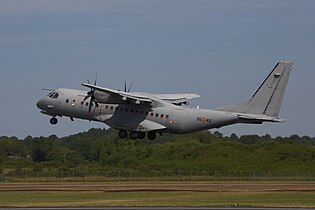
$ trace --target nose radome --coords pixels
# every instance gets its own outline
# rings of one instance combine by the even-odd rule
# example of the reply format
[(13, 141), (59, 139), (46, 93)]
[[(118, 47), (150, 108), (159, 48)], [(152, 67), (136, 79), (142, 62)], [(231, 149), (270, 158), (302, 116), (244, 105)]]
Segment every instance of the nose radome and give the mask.
[(39, 109), (43, 109), (44, 104), (42, 99), (40, 99), (36, 104), (36, 105)]

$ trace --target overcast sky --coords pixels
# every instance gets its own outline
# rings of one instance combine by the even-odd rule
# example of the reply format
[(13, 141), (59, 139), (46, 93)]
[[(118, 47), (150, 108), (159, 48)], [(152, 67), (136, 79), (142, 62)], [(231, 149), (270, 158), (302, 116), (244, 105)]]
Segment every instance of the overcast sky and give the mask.
[(53, 88), (64, 87), (85, 89), (79, 85), (88, 78), (92, 81), (98, 73), (98, 85), (115, 89), (123, 89), (124, 77), (134, 82), (133, 91), (141, 91), (157, 93), (170, 93), (193, 92), (203, 96), (191, 102), (191, 106), (199, 105), (203, 108), (213, 108), (247, 100), (278, 61), (287, 60), (294, 62), (294, 66), (283, 103), (280, 115), (289, 121), (283, 124), (243, 125), (231, 126), (218, 130), (226, 135), (233, 133), (240, 135), (249, 134), (280, 136), (289, 136), (293, 134), (315, 136), (315, 93), (315, 71), (314, 67), (315, 55), (315, 1), (299, 0), (231, 1), (219, 0), (215, 1), (197, 0), (161, 0), (157, 1), (139, 0), (0, 0), (0, 91), (1, 95), (0, 112), (0, 135), (15, 136), (23, 138), (28, 135), (37, 136), (47, 136), (53, 134), (64, 136), (87, 130), (93, 127), (104, 127), (103, 124), (77, 120), (73, 123), (67, 118), (62, 118), (57, 126), (50, 126), (48, 116), (41, 115), (35, 104), (39, 99), (48, 93), (41, 88)]

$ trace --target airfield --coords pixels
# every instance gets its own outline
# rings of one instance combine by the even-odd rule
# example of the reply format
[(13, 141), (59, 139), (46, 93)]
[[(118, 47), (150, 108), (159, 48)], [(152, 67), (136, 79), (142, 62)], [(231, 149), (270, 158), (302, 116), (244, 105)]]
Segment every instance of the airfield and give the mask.
[[(97, 184), (89, 183), (58, 183), (54, 184), (36, 183), (0, 184), (0, 207), (5, 208), (29, 208), (40, 207), (51, 210), (56, 209), (76, 209), (80, 210), (101, 209), (134, 209), (139, 207), (150, 206), (142, 209), (164, 209), (156, 207), (161, 207), (179, 209), (175, 207), (187, 207), (184, 209), (217, 209), (218, 206), (222, 209), (236, 209), (292, 208), (306, 208), (310, 209), (315, 207), (315, 182), (226, 182), (192, 183), (163, 183), (101, 183)], [(85, 208), (73, 208), (75, 207), (87, 207)]]

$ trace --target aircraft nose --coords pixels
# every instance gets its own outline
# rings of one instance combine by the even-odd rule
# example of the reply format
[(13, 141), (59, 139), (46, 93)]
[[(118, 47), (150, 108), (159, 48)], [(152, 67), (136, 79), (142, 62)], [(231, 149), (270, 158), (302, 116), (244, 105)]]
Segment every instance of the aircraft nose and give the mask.
[(40, 99), (36, 104), (36, 105), (38, 108), (43, 110), (44, 109), (43, 106), (44, 108), (44, 103), (43, 99)]

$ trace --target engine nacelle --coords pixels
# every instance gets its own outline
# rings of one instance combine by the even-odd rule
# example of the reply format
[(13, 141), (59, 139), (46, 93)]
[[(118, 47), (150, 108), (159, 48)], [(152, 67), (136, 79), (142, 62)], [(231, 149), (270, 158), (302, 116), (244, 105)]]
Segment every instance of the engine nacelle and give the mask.
[(111, 94), (109, 94), (95, 90), (93, 94), (95, 102), (100, 103), (107, 103), (109, 99), (110, 95)]
[(108, 104), (115, 103), (120, 103), (121, 101), (121, 99), (119, 97), (115, 96), (112, 95), (104, 92), (99, 91), (95, 90), (93, 96), (94, 94), (94, 98), (95, 102), (100, 103), (110, 103)]

